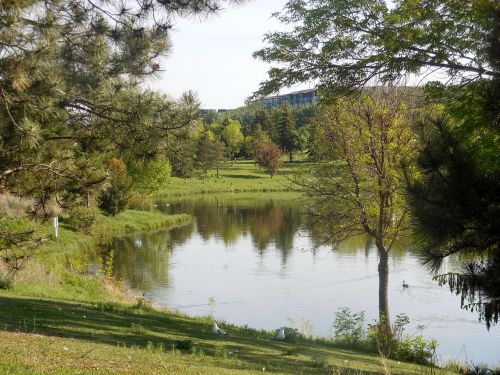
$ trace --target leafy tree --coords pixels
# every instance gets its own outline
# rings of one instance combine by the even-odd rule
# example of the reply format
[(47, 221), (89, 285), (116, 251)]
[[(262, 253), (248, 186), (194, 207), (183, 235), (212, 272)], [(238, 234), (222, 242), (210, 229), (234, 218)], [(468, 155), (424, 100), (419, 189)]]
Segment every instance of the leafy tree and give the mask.
[(278, 145), (271, 142), (267, 142), (259, 145), (256, 151), (255, 158), (257, 163), (262, 167), (270, 174), (272, 178), (277, 171), (283, 164), (282, 160), (283, 152)]
[(222, 132), (222, 136), (227, 146), (227, 152), (231, 160), (234, 160), (236, 154), (239, 152), (244, 140), (244, 137), (241, 131), (241, 125), (238, 121), (234, 120), (230, 120), (228, 125), (223, 128)]
[(309, 128), (308, 153), (309, 158), (310, 158), (318, 163), (324, 161), (331, 160), (332, 156), (332, 149), (331, 145), (333, 142), (332, 133), (329, 129), (329, 124), (323, 124), (319, 116), (315, 119), (313, 119)]
[(108, 163), (108, 169), (109, 177), (108, 181), (109, 185), (102, 191), (99, 197), (99, 207), (113, 216), (126, 209), (132, 186), (132, 178), (127, 173), (127, 168), (123, 161), (116, 159), (111, 159)]
[(214, 110), (208, 110), (203, 116), (203, 121), (207, 124), (212, 124), (218, 121), (218, 113)]
[(328, 125), (328, 130), (332, 135), (332, 163), (319, 165), (309, 173), (300, 173), (293, 179), (313, 201), (311, 212), (316, 226), (323, 228), (324, 234), (333, 244), (356, 235), (367, 234), (374, 239), (379, 255), (379, 308), (380, 320), (386, 332), (390, 332), (389, 311), (387, 290), (389, 274), (388, 262), (389, 254), (396, 240), (409, 229), (407, 211), (404, 197), (405, 187), (401, 164), (402, 159), (411, 162), (416, 152), (415, 137), (410, 126), (410, 110), (396, 99), (396, 93), (374, 90), (357, 100), (349, 100), (327, 108), (322, 115), (322, 122)]
[(328, 98), (340, 94), (350, 93), (373, 82), (374, 78), (384, 83), (392, 82), (408, 74), (418, 75), (424, 71), (441, 71), (450, 76), (451, 81), (464, 83), (473, 81), (480, 77), (499, 77), (500, 72), (492, 67), (489, 55), (494, 48), (490, 43), (494, 26), (498, 21), (496, 1), (428, 0), (398, 0), (390, 9), (384, 0), (363, 0), (341, 1), (319, 0), (289, 0), (281, 13), (275, 16), (282, 22), (292, 27), (290, 31), (269, 33), (264, 37), (269, 46), (257, 51), (254, 56), (266, 62), (279, 62), (280, 66), (269, 69), (269, 79), (261, 84), (258, 95), (266, 95), (301, 82), (318, 82), (321, 93)]
[(279, 116), (279, 120), (277, 124), (277, 129), (276, 131), (277, 135), (278, 143), (289, 155), (289, 161), (292, 162), (293, 160), (293, 152), (299, 149), (299, 140), (293, 116), (290, 105), (286, 102), (281, 108)]
[(143, 192), (153, 192), (166, 187), (171, 177), (172, 168), (168, 162), (161, 158), (145, 163), (137, 163), (132, 166), (130, 173), (134, 184), (134, 188)]
[[(412, 75), (426, 78), (428, 73), (438, 73), (450, 77), (445, 84), (427, 83), (433, 102), (440, 101), (446, 105), (445, 119), (435, 119), (432, 132), (434, 140), (425, 139), (416, 180), (410, 177), (409, 188), (417, 229), (423, 241), (422, 249), (426, 260), (438, 265), (447, 254), (458, 252), (474, 252), (495, 257), (499, 247), (494, 238), (490, 240), (485, 239), (489, 230), (497, 221), (498, 214), (494, 208), (497, 201), (499, 154), (498, 140), (500, 97), (500, 8), (497, 1), (425, 0), (398, 0), (390, 7), (382, 0), (329, 1), (325, 0), (290, 0), (277, 18), (291, 26), (291, 31), (270, 33), (265, 37), (270, 46), (256, 52), (255, 56), (269, 62), (280, 62), (280, 67), (270, 68), (268, 81), (262, 83), (256, 96), (268, 94), (295, 83), (309, 81), (317, 81), (324, 101), (355, 92), (361, 88), (376, 83), (395, 83)], [(492, 294), (487, 291), (473, 291), (480, 306), (482, 293)], [(474, 285), (468, 272), (463, 275), (466, 285)], [(480, 209), (469, 209), (476, 201), (480, 201)], [(472, 187), (469, 181), (481, 183), (481, 188)], [(450, 281), (457, 285), (455, 275), (450, 273)], [(484, 268), (496, 263), (486, 259)], [(447, 222), (452, 212), (458, 214)]]
[(198, 142), (197, 155), (197, 163), (201, 166), (205, 173), (207, 173), (209, 169), (216, 168), (217, 177), (219, 177), (219, 172), (220, 166), (225, 160), (225, 147), (223, 142), (209, 130), (206, 130), (202, 135)]
[(272, 143), (269, 136), (268, 137), (268, 133), (262, 130), (259, 123), (256, 128), (252, 140), (252, 155), (255, 156), (260, 146), (267, 143)]
[(168, 153), (171, 165), (172, 165), (172, 172), (175, 176), (180, 177), (188, 178), (192, 177), (193, 172), (194, 168), (194, 164), (196, 153), (196, 140), (189, 137), (182, 139), (174, 139), (174, 141), (169, 143), (170, 147)]

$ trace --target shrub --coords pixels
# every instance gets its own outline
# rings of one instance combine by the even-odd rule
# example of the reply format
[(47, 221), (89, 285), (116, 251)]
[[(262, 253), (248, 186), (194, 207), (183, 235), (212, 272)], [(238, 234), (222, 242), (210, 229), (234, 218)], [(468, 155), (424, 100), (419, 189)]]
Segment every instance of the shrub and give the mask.
[(97, 222), (100, 215), (100, 211), (95, 208), (80, 207), (73, 208), (69, 213), (69, 215), (66, 221), (69, 226), (74, 229), (88, 234), (92, 234), (91, 233)]
[(155, 207), (155, 203), (151, 197), (149, 196), (137, 194), (132, 194), (129, 199), (128, 202), (128, 207), (133, 210), (148, 211), (152, 211)]
[[(389, 332), (385, 329), (386, 325), (377, 322), (368, 329), (366, 328), (364, 312), (356, 313), (352, 313), (349, 308), (343, 307), (335, 315), (335, 320), (332, 326), (335, 331), (336, 342), (340, 344), (346, 344), (351, 347), (364, 350), (384, 353), (391, 358), (421, 364), (427, 364), (431, 362), (437, 347), (437, 342), (434, 340), (426, 340), (422, 335), (404, 335), (405, 327), (409, 324), (410, 320), (406, 314), (398, 314)], [(424, 328), (419, 328), (419, 332)]]
[(99, 207), (108, 213), (114, 216), (118, 213), (126, 209), (132, 185), (132, 179), (127, 173), (127, 169), (123, 161), (116, 159), (111, 159), (108, 164), (109, 174), (109, 185), (101, 193), (99, 197)]
[(13, 284), (12, 278), (5, 275), (0, 275), (0, 289), (3, 290), (11, 289), (12, 287), (12, 282)]
[(367, 338), (367, 334), (365, 327), (365, 314), (363, 311), (359, 313), (352, 313), (350, 309), (346, 307), (342, 307), (335, 315), (335, 320), (333, 324), (334, 332), (336, 338), (340, 338), (346, 341), (351, 346), (356, 344)]
[(284, 327), (285, 335), (285, 341), (288, 342), (293, 343), (297, 343), (300, 339), (302, 335), (300, 333), (298, 329), (289, 327)]
[(394, 353), (393, 357), (395, 358), (414, 363), (427, 364), (433, 355), (433, 349), (432, 351), (431, 341), (427, 341), (426, 339), (419, 335), (414, 337), (406, 336), (401, 341), (397, 341), (395, 346)]
[(192, 340), (187, 339), (185, 340), (176, 340), (174, 343), (175, 348), (177, 349), (191, 351), (193, 348), (193, 344)]

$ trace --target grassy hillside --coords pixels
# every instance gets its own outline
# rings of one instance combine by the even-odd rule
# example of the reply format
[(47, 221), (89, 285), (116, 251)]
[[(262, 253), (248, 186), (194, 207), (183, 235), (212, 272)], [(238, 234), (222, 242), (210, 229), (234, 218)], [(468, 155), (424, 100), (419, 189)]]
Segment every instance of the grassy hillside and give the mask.
[(156, 311), (139, 303), (135, 307), (103, 302), (86, 304), (40, 299), (21, 298), (8, 292), (0, 292), (0, 316), (2, 316), (0, 336), (0, 373), (5, 374), (260, 374), (264, 373), (287, 374), (375, 374), (390, 370), (392, 374), (446, 374), (445, 371), (392, 361), (383, 361), (377, 357), (336, 348), (332, 345), (310, 340), (299, 343), (278, 342), (274, 338), (274, 333), (222, 324), (229, 336), (217, 337), (211, 332), (211, 318), (192, 318), (169, 312)]

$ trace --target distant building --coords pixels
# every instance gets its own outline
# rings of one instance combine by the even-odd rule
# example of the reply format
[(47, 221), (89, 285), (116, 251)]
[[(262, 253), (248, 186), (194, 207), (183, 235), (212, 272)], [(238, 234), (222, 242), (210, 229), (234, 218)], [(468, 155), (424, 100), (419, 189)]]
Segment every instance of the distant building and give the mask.
[(319, 102), (319, 98), (316, 94), (316, 89), (310, 89), (308, 90), (303, 90), (290, 93), (282, 95), (266, 97), (261, 99), (261, 102), (271, 107), (278, 107), (282, 106), (286, 102), (292, 106), (311, 104), (316, 104)]
[(230, 109), (200, 109), (200, 113), (203, 115), (205, 115), (209, 113), (209, 112), (222, 113), (230, 111)]

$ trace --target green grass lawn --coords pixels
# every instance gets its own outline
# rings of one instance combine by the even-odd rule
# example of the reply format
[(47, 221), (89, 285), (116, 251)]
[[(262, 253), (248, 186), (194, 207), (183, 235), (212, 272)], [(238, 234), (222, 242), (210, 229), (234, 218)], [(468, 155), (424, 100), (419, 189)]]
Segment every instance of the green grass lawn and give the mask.
[[(211, 332), (211, 318), (192, 318), (179, 314), (142, 307), (106, 303), (82, 304), (52, 300), (23, 298), (8, 292), (0, 292), (0, 373), (5, 374), (256, 374), (260, 373), (289, 374), (374, 374), (383, 373), (383, 363), (379, 357), (354, 352), (311, 340), (298, 343), (279, 342), (274, 339), (274, 333), (222, 324), (229, 336), (217, 337)], [(443, 370), (392, 361), (385, 362), (392, 374), (446, 374)], [(175, 349), (183, 339), (193, 348), (185, 349)]]
[(296, 168), (306, 166), (307, 162), (286, 163), (273, 178), (257, 166), (250, 160), (239, 160), (232, 164), (228, 162), (224, 166), (219, 172), (219, 176), (217, 179), (215, 170), (208, 171), (207, 175), (198, 171), (193, 178), (187, 179), (173, 177), (167, 187), (156, 193), (154, 197), (161, 198), (174, 196), (204, 193), (245, 192), (260, 192), (293, 191), (294, 189), (288, 177)]

